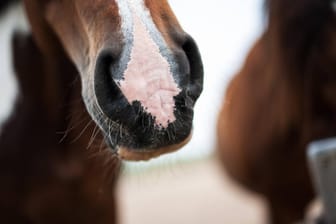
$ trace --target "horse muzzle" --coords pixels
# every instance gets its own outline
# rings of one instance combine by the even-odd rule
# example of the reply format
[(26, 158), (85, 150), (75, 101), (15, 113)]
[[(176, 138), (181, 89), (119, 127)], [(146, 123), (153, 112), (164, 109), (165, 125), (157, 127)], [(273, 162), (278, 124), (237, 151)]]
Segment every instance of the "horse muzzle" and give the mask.
[(197, 47), (191, 37), (187, 36), (179, 48), (162, 53), (159, 47), (149, 43), (138, 45), (134, 43), (132, 49), (115, 50), (111, 49), (103, 49), (97, 58), (94, 80), (94, 89), (97, 103), (105, 118), (97, 119), (106, 135), (110, 146), (118, 152), (121, 158), (128, 160), (147, 160), (165, 153), (174, 151), (186, 144), (191, 136), (194, 104), (202, 91), (203, 81), (203, 67)]

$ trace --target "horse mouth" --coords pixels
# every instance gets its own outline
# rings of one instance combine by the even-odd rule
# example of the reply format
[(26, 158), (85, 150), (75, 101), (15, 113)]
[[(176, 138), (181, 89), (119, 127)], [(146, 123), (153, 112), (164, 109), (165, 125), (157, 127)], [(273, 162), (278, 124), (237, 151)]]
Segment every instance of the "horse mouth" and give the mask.
[(184, 146), (189, 142), (191, 138), (191, 133), (185, 140), (180, 143), (164, 147), (157, 149), (144, 149), (142, 150), (129, 148), (127, 147), (120, 147), (117, 149), (117, 153), (119, 157), (123, 160), (130, 161), (146, 161), (160, 156), (160, 155), (174, 152), (178, 150)]
[(181, 112), (181, 107), (177, 114), (176, 112), (177, 120), (165, 127), (157, 126), (154, 121), (154, 118), (144, 111), (139, 104), (135, 103), (135, 104), (126, 106), (126, 111), (120, 114), (125, 114), (125, 117), (120, 117), (117, 119), (111, 120), (110, 116), (99, 114), (105, 118), (97, 120), (98, 123), (105, 136), (106, 142), (110, 149), (122, 159), (124, 160), (133, 161), (148, 160), (159, 156), (163, 154), (170, 153), (178, 150), (190, 141), (192, 134), (192, 124), (193, 110), (190, 108), (185, 108)]

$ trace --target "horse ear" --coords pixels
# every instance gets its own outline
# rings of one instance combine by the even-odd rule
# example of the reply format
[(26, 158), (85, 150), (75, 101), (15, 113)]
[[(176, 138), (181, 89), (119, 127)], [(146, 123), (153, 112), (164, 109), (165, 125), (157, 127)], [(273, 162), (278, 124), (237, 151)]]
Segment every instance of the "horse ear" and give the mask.
[[(28, 19), (30, 23), (33, 37), (37, 45), (41, 51), (45, 55), (49, 55), (54, 56), (60, 54), (60, 49), (63, 49), (58, 39), (48, 24), (45, 17), (45, 9), (46, 3), (43, 1), (38, 1), (24, 0), (24, 5)], [(63, 55), (63, 51), (61, 54)]]

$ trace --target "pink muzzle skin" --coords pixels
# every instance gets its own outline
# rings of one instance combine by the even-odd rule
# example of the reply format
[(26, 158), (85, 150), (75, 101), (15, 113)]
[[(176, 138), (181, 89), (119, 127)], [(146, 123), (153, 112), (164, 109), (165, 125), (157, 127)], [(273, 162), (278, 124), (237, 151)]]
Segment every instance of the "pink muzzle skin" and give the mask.
[(126, 69), (124, 72), (124, 79), (117, 81), (119, 87), (126, 98), (131, 105), (134, 101), (138, 101), (146, 112), (150, 114), (155, 120), (155, 125), (159, 127), (167, 128), (170, 123), (176, 120), (174, 113), (175, 107), (175, 102), (174, 98), (182, 91), (175, 82), (172, 74), (170, 70), (170, 66), (168, 62), (161, 54), (159, 48), (150, 35), (150, 34), (145, 25), (138, 16), (133, 11), (133, 19), (134, 23), (133, 30), (133, 44), (128, 64)]

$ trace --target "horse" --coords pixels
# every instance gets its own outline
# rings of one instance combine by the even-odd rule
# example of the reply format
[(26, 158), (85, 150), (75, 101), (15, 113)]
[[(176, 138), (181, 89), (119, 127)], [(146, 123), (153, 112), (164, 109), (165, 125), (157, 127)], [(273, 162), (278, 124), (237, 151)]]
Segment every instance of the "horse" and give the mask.
[(13, 88), (4, 89), (4, 111), (0, 117), (0, 219), (2, 223), (117, 223), (118, 219), (115, 188), (118, 178), (122, 160), (148, 160), (165, 153), (176, 151), (189, 141), (191, 137), (194, 104), (202, 92), (203, 80), (203, 70), (202, 61), (195, 41), (180, 26), (167, 1), (163, 0), (69, 0), (65, 1), (53, 0), (7, 0), (0, 3), (0, 43), (9, 62), (2, 65), (5, 69), (1, 76), (14, 81)]
[(251, 49), (242, 68), (229, 84), (218, 118), (217, 129), (217, 148), (216, 152), (224, 168), (231, 177), (240, 184), (250, 190), (263, 195), (268, 202), (270, 213), (270, 221), (274, 224), (287, 224), (302, 219), (306, 206), (314, 196), (314, 192), (306, 162), (306, 148), (311, 141), (336, 136), (336, 21), (335, 2), (330, 0), (321, 1), (317, 0), (267, 0), (265, 3), (268, 21), (264, 32)]

